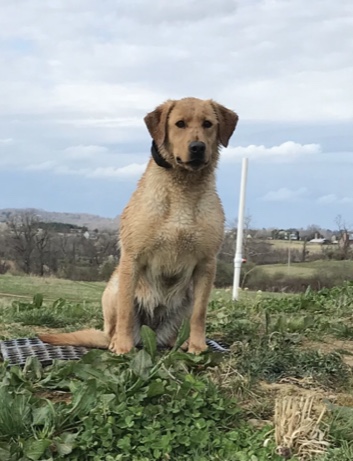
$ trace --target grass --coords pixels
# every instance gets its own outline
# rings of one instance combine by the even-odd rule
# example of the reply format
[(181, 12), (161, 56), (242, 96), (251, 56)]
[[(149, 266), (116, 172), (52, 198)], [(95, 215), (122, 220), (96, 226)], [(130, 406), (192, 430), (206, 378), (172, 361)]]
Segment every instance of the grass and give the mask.
[[(0, 275), (0, 324), (4, 326), (0, 328), (0, 338), (12, 338), (24, 336), (31, 337), (44, 330), (57, 329), (61, 331), (69, 331), (79, 327), (84, 324), (88, 327), (102, 328), (101, 299), (105, 284), (100, 282), (80, 282), (58, 279), (51, 277), (45, 278), (20, 276)], [(45, 301), (37, 305), (32, 300), (39, 292)]]
[(23, 276), (14, 276), (5, 274), (0, 276), (0, 298), (22, 298), (29, 299), (39, 292), (43, 294), (46, 299), (54, 301), (59, 298), (64, 298), (69, 301), (89, 301), (100, 302), (100, 298), (105, 286), (104, 282), (74, 282), (69, 280), (59, 279), (52, 277), (43, 278), (34, 276), (27, 277)]
[(272, 276), (276, 275), (278, 273), (284, 273), (293, 276), (304, 276), (302, 277), (314, 275), (316, 271), (316, 267), (312, 267), (311, 263), (294, 263), (289, 266), (286, 264), (274, 264), (261, 266), (261, 271)]
[[(230, 290), (215, 290), (210, 301), (207, 330), (208, 337), (222, 341), (231, 347), (231, 353), (224, 355), (207, 353), (197, 358), (174, 350), (164, 354), (156, 350), (154, 336), (150, 330), (144, 329), (144, 349), (124, 357), (116, 357), (106, 351), (92, 351), (79, 362), (58, 362), (44, 369), (32, 358), (23, 369), (0, 366), (0, 459), (5, 461), (52, 460), (181, 460), (186, 459), (236, 461), (290, 460), (347, 461), (353, 458), (353, 376), (351, 367), (353, 363), (353, 285), (347, 284), (340, 287), (292, 296), (243, 292), (239, 302), (232, 303)], [(0, 337), (9, 338), (33, 335), (42, 330), (66, 331), (84, 327), (101, 327), (100, 296), (104, 285), (35, 278), (0, 276), (0, 290), (8, 295), (0, 303)], [(186, 324), (180, 334), (179, 343), (189, 335)], [(295, 425), (302, 427), (300, 433), (295, 435)], [(322, 454), (314, 454), (315, 448), (320, 447)]]
[(288, 264), (277, 264), (267, 265), (261, 266), (261, 269), (268, 274), (273, 275), (277, 273), (282, 272), (286, 273), (292, 276), (309, 276), (314, 275), (317, 271), (324, 272), (328, 274), (334, 274), (338, 270), (343, 270), (348, 272), (346, 273), (351, 273), (353, 270), (353, 261), (329, 261), (320, 260), (304, 263), (293, 263), (288, 268)]

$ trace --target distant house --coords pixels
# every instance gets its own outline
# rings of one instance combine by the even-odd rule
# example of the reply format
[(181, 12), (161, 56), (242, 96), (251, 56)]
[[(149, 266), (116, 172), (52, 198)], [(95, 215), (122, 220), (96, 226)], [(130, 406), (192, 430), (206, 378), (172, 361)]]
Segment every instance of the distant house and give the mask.
[(271, 232), (272, 239), (281, 240), (293, 240), (297, 241), (300, 240), (300, 235), (298, 230), (294, 229), (290, 229), (286, 230), (284, 229), (280, 229), (278, 230), (276, 229)]
[(323, 245), (331, 243), (329, 239), (323, 238), (316, 238), (309, 240), (309, 242), (307, 243), (314, 244), (318, 244)]

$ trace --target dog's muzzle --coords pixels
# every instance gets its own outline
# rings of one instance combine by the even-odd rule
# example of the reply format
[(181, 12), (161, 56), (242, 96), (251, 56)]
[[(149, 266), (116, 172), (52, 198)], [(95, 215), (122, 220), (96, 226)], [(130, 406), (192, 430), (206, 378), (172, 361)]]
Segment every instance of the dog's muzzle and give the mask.
[(198, 141), (194, 141), (189, 144), (189, 159), (187, 162), (183, 162), (178, 156), (176, 159), (178, 164), (183, 165), (190, 167), (195, 170), (205, 166), (208, 162), (205, 161), (206, 146), (205, 143)]
[(199, 141), (195, 141), (190, 143), (189, 148), (190, 161), (192, 162), (201, 161), (199, 162), (204, 162), (205, 157), (206, 147), (205, 143)]

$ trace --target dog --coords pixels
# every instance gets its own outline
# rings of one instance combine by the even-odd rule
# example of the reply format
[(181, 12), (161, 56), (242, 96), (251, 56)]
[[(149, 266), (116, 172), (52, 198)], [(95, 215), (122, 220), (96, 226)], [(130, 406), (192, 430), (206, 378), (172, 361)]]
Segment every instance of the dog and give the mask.
[(216, 272), (216, 258), (223, 241), (224, 227), (224, 211), (216, 189), (215, 171), (219, 158), (221, 146), (227, 147), (238, 121), (238, 114), (213, 101), (194, 98), (186, 98), (178, 100), (168, 100), (146, 115), (144, 120), (153, 141), (149, 163), (121, 217), (119, 239), (121, 254), (119, 263), (108, 283), (102, 297), (104, 331), (89, 329), (71, 333), (55, 334), (44, 334), (38, 337), (43, 341), (50, 344), (108, 348), (118, 355), (127, 353), (141, 342), (140, 333), (141, 325), (147, 325), (155, 331), (158, 346), (172, 347), (184, 319), (190, 319), (190, 334), (187, 343), (188, 352), (198, 354), (207, 349), (205, 338), (206, 311)]

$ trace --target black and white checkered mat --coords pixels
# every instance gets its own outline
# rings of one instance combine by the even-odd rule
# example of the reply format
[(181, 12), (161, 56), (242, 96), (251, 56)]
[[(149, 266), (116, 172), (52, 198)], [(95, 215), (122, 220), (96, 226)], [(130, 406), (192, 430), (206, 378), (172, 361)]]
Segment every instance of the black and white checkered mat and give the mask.
[(51, 364), (54, 359), (65, 360), (78, 360), (89, 350), (83, 347), (63, 346), (55, 346), (44, 343), (38, 338), (21, 338), (17, 339), (0, 341), (0, 352), (4, 361), (7, 361), (11, 365), (24, 365), (27, 358), (33, 356), (37, 357), (44, 366)]
[[(84, 347), (68, 346), (55, 346), (44, 343), (38, 338), (22, 338), (18, 339), (0, 341), (0, 353), (4, 361), (7, 361), (9, 365), (24, 365), (28, 357), (37, 357), (43, 366), (50, 365), (54, 359), (65, 360), (79, 360), (83, 355), (87, 353), (90, 349)], [(206, 342), (210, 350), (214, 352), (228, 352), (227, 348), (213, 340), (207, 339)]]

